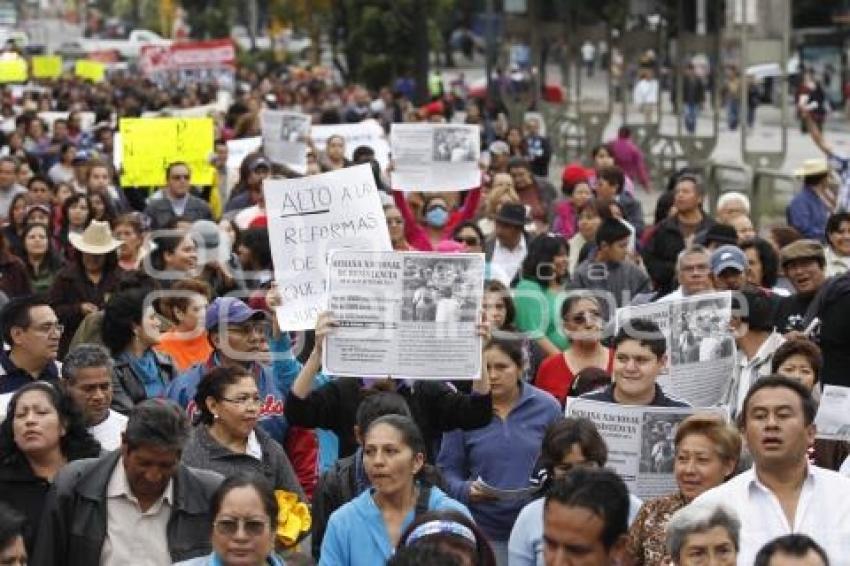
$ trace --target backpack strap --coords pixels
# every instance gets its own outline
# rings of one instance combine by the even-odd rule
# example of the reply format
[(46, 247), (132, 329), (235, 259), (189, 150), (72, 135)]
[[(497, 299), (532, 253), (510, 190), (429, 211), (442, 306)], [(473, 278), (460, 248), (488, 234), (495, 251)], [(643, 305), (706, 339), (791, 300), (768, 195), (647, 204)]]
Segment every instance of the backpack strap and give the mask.
[(418, 518), (421, 515), (428, 511), (431, 491), (431, 486), (424, 483), (420, 485), (420, 489), (417, 500), (414, 513), (414, 519)]

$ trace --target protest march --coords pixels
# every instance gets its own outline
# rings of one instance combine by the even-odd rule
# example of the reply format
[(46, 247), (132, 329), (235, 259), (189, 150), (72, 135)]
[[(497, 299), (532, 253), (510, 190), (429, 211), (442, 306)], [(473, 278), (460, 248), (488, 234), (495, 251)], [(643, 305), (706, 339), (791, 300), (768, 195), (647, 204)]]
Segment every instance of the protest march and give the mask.
[[(327, 67), (246, 63), (234, 38), (144, 44), (128, 70), (92, 56), (71, 60), (50, 52), (25, 56), (9, 42), (0, 59), (0, 565), (329, 566), (693, 566), (850, 565), (850, 359), (850, 214), (839, 197), (850, 191), (850, 160), (828, 144), (814, 106), (798, 104), (799, 118), (825, 157), (801, 160), (783, 223), (762, 223), (754, 194), (712, 190), (704, 171), (691, 163), (659, 178), (627, 123), (609, 127), (603, 142), (566, 161), (545, 104), (534, 104), (518, 115), (511, 106), (522, 96), (520, 66), (500, 78), (508, 103), (432, 72), (422, 101), (405, 81), (370, 88)], [(641, 63), (641, 81), (663, 62)], [(595, 46), (580, 55), (594, 69)]]

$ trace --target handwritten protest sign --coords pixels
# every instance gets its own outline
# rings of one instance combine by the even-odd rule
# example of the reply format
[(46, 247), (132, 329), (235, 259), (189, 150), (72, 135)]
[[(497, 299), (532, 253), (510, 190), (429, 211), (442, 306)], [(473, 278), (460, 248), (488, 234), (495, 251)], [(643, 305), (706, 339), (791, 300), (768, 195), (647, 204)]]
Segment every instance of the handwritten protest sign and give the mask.
[(192, 173), (192, 185), (212, 185), (214, 177), (214, 169), (208, 160), (213, 150), (214, 134), (213, 120), (209, 118), (126, 118), (120, 120), (119, 129), (121, 135), (123, 168), (121, 180), (123, 186), (162, 186), (165, 182), (165, 169), (169, 163), (180, 160), (188, 164)]
[(481, 344), (476, 329), (482, 302), (484, 275), (484, 255), (479, 253), (453, 253), (449, 254), (355, 251), (346, 249), (333, 251), (329, 258), (328, 305), (340, 327), (328, 338), (324, 353), (323, 368), (329, 374), (368, 377), (392, 376), (396, 378), (425, 379), (478, 379), (481, 366)]
[(302, 174), (306, 171), (306, 142), (310, 127), (311, 117), (306, 114), (288, 111), (265, 110), (260, 114), (263, 145), (266, 156), (275, 163), (282, 164)]
[(47, 78), (49, 79), (61, 77), (63, 60), (61, 56), (34, 56), (32, 59), (32, 74), (34, 78)]
[(268, 220), (268, 227), (276, 280), (283, 299), (283, 306), (277, 310), (278, 322), (283, 330), (301, 330), (314, 328), (318, 313), (326, 308), (327, 299), (326, 286), (328, 276), (327, 255), (330, 250), (341, 249), (391, 251), (391, 245), (383, 212), (371, 169), (367, 164), (322, 174), (292, 179), (268, 179), (263, 184)]
[(17, 58), (15, 59), (8, 59), (0, 60), (0, 83), (4, 83), (26, 82), (28, 77), (27, 65), (25, 60)]
[(409, 191), (461, 191), (479, 186), (481, 176), (478, 166), (478, 160), (480, 156), (480, 133), (477, 126), (466, 125), (421, 123), (423, 124), (393, 124), (391, 132), (391, 149), (394, 161), (394, 170), (392, 176), (393, 189)]
[(675, 491), (677, 487), (674, 475), (675, 449), (674, 442), (677, 426), (686, 418), (694, 414), (707, 414), (726, 419), (727, 413), (719, 408), (704, 409), (685, 407), (673, 408), (614, 404), (579, 398), (568, 400), (566, 412), (568, 417), (584, 417), (593, 421), (608, 447), (608, 465), (622, 477), (630, 492), (642, 498), (664, 495)]
[(103, 82), (105, 75), (105, 65), (102, 63), (97, 61), (81, 59), (75, 62), (75, 75), (82, 78), (90, 80), (93, 82)]
[(370, 119), (357, 123), (345, 124), (313, 125), (310, 131), (310, 137), (319, 151), (325, 151), (327, 140), (332, 135), (342, 136), (345, 141), (345, 157), (351, 159), (354, 151), (358, 146), (365, 145), (373, 149), (377, 160), (384, 170), (389, 164), (390, 150), (385, 133), (381, 125), (375, 119)]

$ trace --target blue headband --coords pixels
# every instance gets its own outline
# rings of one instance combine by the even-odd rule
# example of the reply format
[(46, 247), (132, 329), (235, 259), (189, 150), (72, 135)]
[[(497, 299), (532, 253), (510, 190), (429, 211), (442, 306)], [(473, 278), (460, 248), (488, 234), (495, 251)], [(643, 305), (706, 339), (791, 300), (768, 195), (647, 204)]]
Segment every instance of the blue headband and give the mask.
[(477, 547), (476, 537), (472, 530), (466, 526), (451, 520), (434, 520), (420, 525), (415, 528), (408, 537), (404, 546), (408, 546), (417, 540), (428, 536), (442, 534), (449, 534), (461, 537), (467, 540)]

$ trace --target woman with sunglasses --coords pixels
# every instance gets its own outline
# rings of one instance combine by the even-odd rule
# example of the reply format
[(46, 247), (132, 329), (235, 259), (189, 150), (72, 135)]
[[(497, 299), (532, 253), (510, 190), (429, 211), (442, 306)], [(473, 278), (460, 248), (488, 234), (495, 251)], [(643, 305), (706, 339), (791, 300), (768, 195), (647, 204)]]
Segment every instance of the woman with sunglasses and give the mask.
[(465, 252), (474, 253), (483, 253), (483, 249), (484, 237), (482, 232), (478, 225), (471, 221), (465, 221), (458, 224), (453, 231), (452, 239), (456, 242), (466, 246)]
[(405, 235), (405, 222), (399, 209), (395, 206), (391, 204), (385, 204), (383, 208), (392, 247), (394, 251), (402, 252), (415, 251), (408, 242)]
[(535, 385), (553, 395), (564, 406), (573, 381), (578, 373), (589, 367), (601, 368), (611, 375), (614, 358), (613, 351), (601, 344), (602, 333), (605, 324), (601, 312), (601, 305), (596, 297), (588, 293), (579, 292), (571, 294), (563, 303), (561, 309), (561, 316), (566, 334), (569, 339), (569, 346), (564, 352), (548, 356), (541, 364), (538, 370)]
[(195, 396), (199, 422), (193, 429), (182, 455), (183, 463), (192, 467), (215, 471), (227, 477), (242, 475), (261, 478), (276, 490), (283, 490), (297, 494), (300, 500), (304, 500), (304, 495), (292, 466), (282, 447), (266, 432), (258, 424), (262, 403), (256, 381), (249, 371), (243, 368), (234, 366), (212, 368), (200, 381)]
[(284, 566), (283, 560), (275, 554), (275, 542), (279, 511), (279, 505), (272, 488), (260, 479), (241, 476), (227, 478), (219, 487), (211, 500), (212, 531), (211, 540), (213, 551), (209, 556), (201, 557), (177, 563), (176, 566)]

